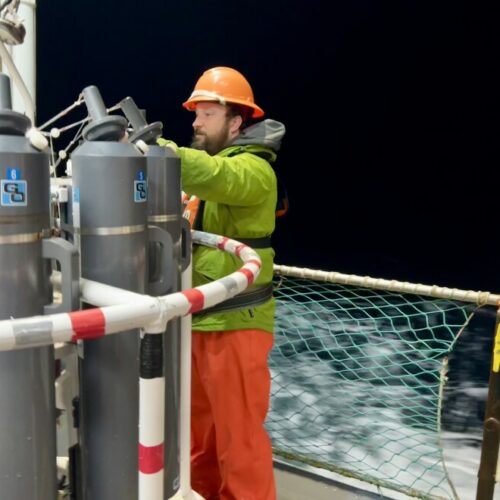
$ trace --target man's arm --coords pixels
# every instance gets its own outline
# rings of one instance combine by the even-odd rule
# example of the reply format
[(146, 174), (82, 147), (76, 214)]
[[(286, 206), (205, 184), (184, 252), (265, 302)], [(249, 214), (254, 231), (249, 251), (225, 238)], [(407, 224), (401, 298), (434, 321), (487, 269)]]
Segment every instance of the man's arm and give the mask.
[(232, 157), (211, 156), (204, 151), (180, 147), (177, 152), (181, 159), (182, 171), (182, 184), (184, 190), (205, 200), (231, 205), (248, 206), (262, 203), (276, 187), (276, 180), (274, 172), (266, 160), (250, 153), (242, 153)]

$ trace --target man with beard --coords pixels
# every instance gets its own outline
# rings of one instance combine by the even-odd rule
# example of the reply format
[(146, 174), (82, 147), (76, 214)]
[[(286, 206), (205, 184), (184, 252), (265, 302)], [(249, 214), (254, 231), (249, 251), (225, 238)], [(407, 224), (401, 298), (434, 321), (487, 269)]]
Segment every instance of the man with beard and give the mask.
[[(183, 190), (190, 195), (189, 217), (193, 228), (229, 237), (249, 245), (259, 253), (263, 263), (260, 275), (250, 290), (252, 296), (261, 296), (259, 306), (246, 297), (244, 292), (233, 299), (233, 304), (225, 303), (193, 317), (191, 458), (192, 487), (207, 499), (272, 500), (276, 498), (270, 440), (263, 426), (269, 406), (270, 386), (268, 355), (273, 343), (274, 315), (275, 305), (272, 296), (273, 252), (270, 239), (275, 227), (275, 214), (277, 199), (277, 180), (271, 164), (275, 159), (285, 132), (283, 124), (269, 119), (258, 121), (265, 113), (255, 102), (252, 89), (243, 75), (232, 68), (216, 67), (204, 72), (191, 95), (182, 106), (195, 113), (193, 140), (190, 148), (180, 147), (161, 139), (158, 143), (174, 147), (181, 160)], [(193, 251), (193, 284), (197, 286), (222, 278), (242, 266), (236, 257), (217, 249), (197, 245)]]

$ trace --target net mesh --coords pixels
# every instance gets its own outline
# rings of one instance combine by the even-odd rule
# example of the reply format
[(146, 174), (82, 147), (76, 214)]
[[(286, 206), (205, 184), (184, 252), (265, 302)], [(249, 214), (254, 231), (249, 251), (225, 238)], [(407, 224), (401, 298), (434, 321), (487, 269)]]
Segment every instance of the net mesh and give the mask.
[(271, 407), (266, 425), (272, 439), (275, 455), (323, 468), (422, 498), (456, 498), (454, 490), (444, 467), (440, 442), (440, 402), (447, 356), (475, 306), (446, 300), (317, 282), (301, 278), (275, 277), (275, 295), (277, 302), (275, 346), (271, 354), (272, 392)]

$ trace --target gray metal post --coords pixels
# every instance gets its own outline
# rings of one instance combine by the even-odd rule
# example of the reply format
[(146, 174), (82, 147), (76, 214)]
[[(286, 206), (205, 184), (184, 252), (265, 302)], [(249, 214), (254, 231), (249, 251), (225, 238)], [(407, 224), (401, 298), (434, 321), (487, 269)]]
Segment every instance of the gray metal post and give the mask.
[[(90, 136), (95, 140), (85, 142), (72, 153), (73, 173), (73, 203), (79, 203), (80, 222), (73, 220), (75, 230), (80, 232), (82, 276), (94, 280), (139, 293), (145, 293), (147, 269), (146, 265), (147, 233), (146, 160), (133, 145), (101, 140), (109, 136), (111, 124), (115, 138), (123, 136), (127, 120), (111, 122), (110, 117), (90, 126)], [(132, 331), (85, 342), (80, 367), (80, 425), (83, 498), (87, 500), (136, 500), (138, 488), (138, 431), (139, 331)]]
[(96, 86), (90, 86), (83, 89), (83, 94), (86, 106), (88, 111), (93, 123), (107, 116), (107, 111), (99, 91)]
[[(10, 110), (10, 92), (8, 79), (3, 74), (0, 83), (0, 212), (0, 319), (15, 317), (24, 317), (43, 314), (45, 305), (52, 301), (48, 276), (49, 262), (42, 257), (42, 238), (50, 234), (49, 212), (50, 208), (49, 164), (48, 154), (37, 151), (29, 143), (24, 134), (31, 124), (25, 116)], [(54, 389), (54, 354), (52, 346), (0, 353), (0, 497), (7, 499), (53, 500), (57, 494), (55, 404)], [(22, 329), (18, 333), (18, 343), (22, 344)]]
[(130, 136), (130, 142), (136, 143), (137, 141), (141, 140), (148, 144), (155, 145), (157, 138), (161, 135), (162, 129), (162, 122), (154, 122), (150, 124), (147, 123), (142, 113), (139, 109), (134, 101), (131, 97), (127, 97), (120, 102), (120, 106), (125, 115), (133, 128), (133, 132)]

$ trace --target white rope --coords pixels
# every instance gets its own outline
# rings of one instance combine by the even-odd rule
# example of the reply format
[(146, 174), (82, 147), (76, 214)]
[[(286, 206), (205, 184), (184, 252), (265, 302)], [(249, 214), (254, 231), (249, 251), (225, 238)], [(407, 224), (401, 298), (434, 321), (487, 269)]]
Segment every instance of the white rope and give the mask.
[[(67, 154), (69, 150), (80, 138), (82, 134), (82, 130), (85, 124), (90, 118), (88, 118), (81, 120), (65, 127), (66, 131), (72, 128), (78, 124), (80, 125), (80, 127), (73, 138), (63, 150), (64, 154), (62, 156), (59, 152), (54, 168), (54, 172), (55, 171), (63, 159), (67, 158)], [(64, 129), (59, 129), (62, 130)]]
[[(48, 132), (42, 132), (44, 135), (49, 137), (52, 161), (51, 169), (51, 175), (56, 176), (57, 168), (63, 159), (67, 159), (67, 153), (71, 148), (80, 138), (83, 127), (92, 119), (88, 116), (71, 124), (69, 124), (59, 128), (53, 128)], [(65, 132), (80, 125), (80, 127), (74, 137), (64, 149), (59, 152), (57, 160), (55, 158), (55, 154), (53, 142), (53, 138), (58, 138), (62, 132)], [(63, 110), (45, 123), (40, 127), (40, 131), (50, 125), (84, 102), (83, 94), (80, 94), (79, 99)], [(109, 113), (121, 109), (119, 104), (116, 104), (106, 110)]]
[(72, 104), (63, 110), (39, 127), (39, 130), (42, 130), (59, 119), (64, 116), (84, 102), (83, 96), (84, 95), (80, 94), (79, 98)]
[(474, 303), (480, 306), (487, 305), (498, 306), (500, 301), (500, 295), (482, 291), (477, 291), (463, 290), (432, 285), (416, 284), (365, 276), (349, 275), (336, 272), (327, 272), (319, 270), (314, 270), (306, 268), (291, 267), (280, 265), (274, 265), (274, 273), (278, 275), (296, 277), (314, 280), (375, 289), (403, 293), (413, 294), (443, 299), (454, 300), (463, 302)]
[(50, 177), (55, 177), (56, 175), (56, 170), (54, 150), (53, 143), (53, 139), (52, 135), (49, 135), (49, 143), (51, 159), (50, 166), (49, 165), (50, 173)]
[(79, 125), (83, 125), (89, 121), (90, 121), (90, 117), (87, 117), (83, 119), (73, 123), (57, 129), (60, 133), (71, 129)]

